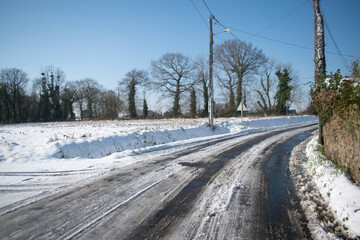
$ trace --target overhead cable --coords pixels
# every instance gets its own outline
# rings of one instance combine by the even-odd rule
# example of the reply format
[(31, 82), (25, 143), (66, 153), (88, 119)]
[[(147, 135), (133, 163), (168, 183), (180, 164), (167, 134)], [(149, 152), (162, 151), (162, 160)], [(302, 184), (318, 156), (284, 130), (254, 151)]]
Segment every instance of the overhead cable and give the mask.
[(325, 14), (322, 8), (321, 9), (325, 25), (326, 28), (330, 36), (330, 37), (332, 40), (338, 53), (337, 55), (341, 56), (342, 59), (345, 64), (345, 68), (346, 66), (349, 70), (350, 68), (347, 61), (346, 60), (344, 56), (340, 50), (340, 49), (331, 32), (325, 17)]
[[(256, 37), (275, 42), (291, 46), (309, 50), (313, 51), (313, 48), (300, 45), (288, 42), (275, 39), (263, 36), (238, 29), (222, 24), (213, 14), (212, 12), (206, 3), (205, 0), (202, 0), (205, 6), (209, 12), (213, 17), (213, 18), (216, 22), (217, 23), (225, 29), (231, 29), (232, 31), (236, 31), (240, 32)], [(347, 63), (344, 57), (356, 58), (360, 58), (360, 57), (351, 55), (346, 55), (342, 54), (338, 47), (337, 47), (338, 53), (326, 51), (326, 53), (331, 54), (342, 56), (344, 61), (347, 65)], [(289, 15), (296, 10), (301, 7), (306, 3), (309, 1), (307, 0), (298, 7), (288, 14), (286, 15)], [(231, 35), (238, 40), (242, 42), (233, 32), (230, 32)], [(333, 40), (334, 42), (336, 46), (337, 46), (337, 45), (334, 39)], [(286, 17), (285, 15), (283, 18)]]
[(305, 1), (300, 5), (298, 6), (287, 14), (281, 17), (277, 20), (271, 24), (266, 27), (262, 30), (257, 33), (258, 34), (270, 28), (278, 23), (296, 11), (308, 2), (311, 0), (307, 0)]
[(208, 24), (207, 23), (201, 14), (199, 10), (193, 1), (194, 0), (189, 0), (193, 3), (192, 4), (201, 18), (207, 28), (208, 28)]

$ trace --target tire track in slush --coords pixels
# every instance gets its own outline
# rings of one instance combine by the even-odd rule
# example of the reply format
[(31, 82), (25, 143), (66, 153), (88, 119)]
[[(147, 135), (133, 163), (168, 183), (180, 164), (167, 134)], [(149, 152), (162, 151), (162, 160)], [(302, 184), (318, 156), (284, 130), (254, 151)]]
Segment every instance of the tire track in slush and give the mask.
[[(265, 175), (266, 183), (266, 189), (268, 193), (268, 198), (264, 210), (268, 236), (269, 239), (300, 239), (304, 237), (307, 239), (311, 238), (310, 232), (307, 227), (307, 221), (303, 212), (296, 209), (300, 209), (299, 200), (296, 195), (295, 187), (291, 179), (291, 175), (288, 164), (292, 149), (310, 136), (305, 133), (300, 133), (290, 138), (285, 142), (275, 145), (268, 156), (266, 161), (263, 166), (263, 171)], [(300, 232), (303, 237), (298, 237)]]
[(162, 178), (154, 183), (143, 189), (138, 192), (132, 196), (122, 202), (121, 202), (114, 206), (110, 209), (94, 219), (90, 221), (83, 226), (80, 225), (75, 227), (72, 231), (67, 232), (65, 235), (58, 237), (55, 238), (60, 239), (64, 239), (66, 240), (74, 238), (75, 236), (80, 234), (84, 231), (103, 219), (104, 218), (108, 215), (115, 211), (135, 198), (138, 197), (152, 188), (164, 180)]
[(135, 228), (125, 239), (163, 239), (171, 225), (176, 222), (190, 212), (198, 196), (203, 192), (207, 185), (221, 170), (230, 160), (248, 150), (253, 146), (271, 137), (291, 130), (295, 130), (302, 127), (296, 127), (289, 129), (276, 131), (258, 136), (250, 139), (243, 143), (237, 144), (229, 149), (222, 152), (209, 161), (202, 161), (194, 163), (182, 163), (187, 165), (205, 169), (178, 193), (174, 198), (167, 202), (165, 206), (152, 217)]
[[(245, 153), (237, 157), (221, 171), (215, 179), (209, 184), (204, 193), (199, 199), (191, 212), (175, 226), (171, 227), (170, 233), (166, 235), (166, 239), (285, 239), (310, 239), (306, 221), (294, 194), (289, 193), (289, 186), (285, 183), (281, 187), (277, 182), (286, 179), (286, 183), (292, 183), (287, 172), (288, 167), (283, 168), (286, 164), (288, 153), (292, 151), (293, 146), (310, 136), (315, 128), (308, 128), (303, 131), (295, 131), (278, 135), (254, 146)], [(278, 166), (282, 166), (284, 171), (265, 172), (266, 167), (274, 165), (269, 158), (277, 158), (279, 153), (283, 158)], [(270, 192), (268, 185), (272, 184), (272, 190), (285, 186), (282, 197)], [(276, 204), (279, 199), (283, 204), (276, 209)], [(269, 172), (273, 174), (271, 184), (269, 181)], [(268, 214), (279, 218), (277, 219), (269, 219)], [(288, 146), (283, 148), (284, 144)]]

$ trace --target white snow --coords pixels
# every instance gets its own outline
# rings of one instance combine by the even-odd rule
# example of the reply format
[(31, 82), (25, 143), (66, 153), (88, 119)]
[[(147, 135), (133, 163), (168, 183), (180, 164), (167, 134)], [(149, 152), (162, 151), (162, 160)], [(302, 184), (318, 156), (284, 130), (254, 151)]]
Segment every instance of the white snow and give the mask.
[[(207, 123), (209, 119), (179, 119), (157, 120), (115, 121), (101, 121), (17, 124), (0, 126), (0, 212), (5, 212), (72, 186), (88, 181), (99, 176), (135, 163), (149, 160), (136, 153), (151, 152), (160, 154), (170, 148), (230, 135), (261, 131), (305, 123), (316, 122), (317, 118), (313, 116), (261, 118), (256, 119), (246, 118), (241, 119), (235, 118), (216, 119), (216, 131), (211, 131)], [(336, 216), (336, 220), (342, 222), (348, 231), (349, 236), (360, 236), (360, 190), (343, 174), (337, 174), (327, 161), (319, 163), (316, 141), (314, 138), (307, 147), (308, 163), (308, 172), (314, 174), (314, 181)]]
[(33, 164), (38, 163), (47, 165), (45, 168), (52, 171), (65, 171), (64, 164), (70, 158), (73, 165), (69, 167), (73, 170), (78, 165), (81, 169), (85, 164), (84, 160), (103, 158), (116, 153), (174, 142), (178, 144), (184, 144), (184, 140), (218, 136), (222, 134), (230, 134), (242, 132), (249, 132), (316, 121), (315, 116), (301, 116), (299, 117), (288, 117), (253, 119), (246, 119), (241, 122), (240, 119), (233, 118), (229, 119), (219, 119), (214, 132), (213, 133), (207, 125), (207, 119), (197, 119), (157, 120), (117, 121), (71, 122), (32, 124), (25, 124), (7, 125), (0, 127), (1, 138), (0, 147), (0, 160), (1, 164), (22, 164), (29, 163)]
[(359, 239), (360, 237), (360, 188), (349, 179), (347, 175), (338, 168), (319, 151), (317, 151), (320, 145), (317, 142), (317, 135), (307, 144), (306, 153), (308, 161), (305, 165), (306, 169), (312, 176), (312, 182), (314, 182), (322, 197), (331, 210), (335, 218), (334, 223), (331, 223), (338, 231), (342, 232), (350, 238)]
[(131, 156), (137, 153), (166, 149), (168, 148), (228, 135), (263, 130), (316, 121), (316, 116), (300, 116), (298, 117), (287, 117), (254, 119), (246, 118), (242, 121), (236, 118), (216, 119), (216, 131), (211, 131), (207, 124), (208, 119), (180, 119), (158, 120), (112, 121), (65, 122), (51, 123), (36, 123), (4, 125), (0, 127), (0, 209), (6, 207), (11, 209), (54, 193), (68, 187), (109, 172), (132, 164), (138, 161), (146, 161), (142, 158)]

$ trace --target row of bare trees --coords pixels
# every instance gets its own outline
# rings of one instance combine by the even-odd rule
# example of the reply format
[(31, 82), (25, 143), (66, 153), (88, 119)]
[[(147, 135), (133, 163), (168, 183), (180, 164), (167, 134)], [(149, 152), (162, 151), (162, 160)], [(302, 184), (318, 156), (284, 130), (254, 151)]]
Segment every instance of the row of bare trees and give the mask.
[[(118, 117), (119, 113), (127, 110), (127, 115), (131, 118), (136, 118), (139, 114), (139, 90), (157, 92), (162, 99), (170, 99), (172, 107), (167, 111), (167, 116), (178, 117), (186, 114), (192, 117), (200, 116), (205, 117), (208, 113), (208, 64), (204, 57), (199, 57), (193, 60), (189, 57), (179, 53), (166, 53), (158, 59), (151, 62), (150, 73), (144, 70), (134, 69), (128, 72), (122, 80), (118, 82), (117, 90), (106, 90), (95, 80), (88, 78), (75, 81), (66, 81), (64, 72), (51, 66), (44, 68), (40, 78), (35, 79), (31, 93), (27, 94), (27, 85), (29, 81), (26, 74), (22, 70), (14, 68), (1, 70), (0, 79), (0, 122), (49, 121), (75, 120), (75, 108), (78, 109), (80, 119), (92, 119), (97, 118), (114, 119)], [(269, 60), (262, 51), (251, 44), (237, 40), (229, 40), (215, 46), (215, 77), (220, 94), (218, 94), (217, 109), (221, 108), (218, 113), (227, 116), (235, 116), (237, 107), (241, 101), (251, 99), (255, 109), (265, 114), (284, 113), (284, 106), (285, 102), (295, 98), (298, 87), (294, 84), (294, 74), (290, 65), (279, 65), (273, 60)], [(145, 96), (143, 97), (142, 116), (146, 117), (149, 111)]]
[(295, 74), (290, 64), (285, 65), (279, 63), (273, 59), (266, 57), (262, 50), (255, 47), (250, 43), (243, 42), (238, 40), (229, 40), (215, 47), (215, 59), (216, 71), (215, 75), (219, 85), (222, 90), (225, 101), (225, 105), (222, 113), (227, 116), (235, 116), (237, 107), (243, 99), (246, 104), (251, 97), (254, 111), (268, 115), (279, 114), (285, 114), (285, 109), (286, 102), (300, 101), (301, 97), (301, 89), (297, 82)]
[[(172, 102), (172, 107), (168, 112), (168, 116), (175, 117), (179, 117), (183, 115), (181, 107), (183, 99), (193, 99), (186, 107), (190, 110), (189, 116), (195, 116), (197, 115), (195, 90), (201, 82), (204, 99), (204, 108), (207, 108), (207, 73), (205, 72), (206, 64), (200, 59), (196, 61), (192, 61), (190, 57), (184, 55), (179, 53), (166, 53), (157, 60), (151, 62), (151, 82), (149, 75), (146, 71), (134, 69), (127, 73), (124, 79), (118, 83), (120, 88), (125, 86), (128, 97), (128, 109), (129, 117), (133, 118), (137, 117), (137, 110), (135, 98), (136, 88), (138, 86), (158, 92), (162, 98), (170, 99)], [(146, 103), (146, 99), (144, 99), (144, 107)], [(205, 114), (203, 110), (202, 114)]]
[[(238, 40), (230, 40), (215, 46), (215, 74), (219, 87), (221, 90), (224, 103), (220, 113), (226, 116), (235, 116), (237, 107), (243, 99), (246, 100), (246, 92), (252, 93), (255, 100), (255, 107), (260, 111), (266, 114), (281, 114), (285, 113), (284, 108), (285, 102), (294, 98), (295, 94), (295, 90), (299, 88), (294, 85), (294, 76), (293, 71), (290, 65), (279, 65), (273, 60), (269, 60), (261, 50), (254, 47), (250, 43), (246, 43)], [(157, 60), (151, 62), (151, 66), (150, 70), (152, 81), (146, 71), (133, 70), (129, 72), (120, 84), (127, 86), (129, 113), (129, 117), (136, 117), (136, 109), (134, 96), (136, 92), (135, 86), (142, 86), (160, 92), (164, 98), (172, 100), (172, 106), (169, 112), (170, 116), (177, 117), (183, 115), (182, 107), (186, 108), (189, 116), (207, 116), (208, 104), (208, 66), (206, 61), (201, 57), (194, 60), (187, 56), (177, 53), (166, 53)], [(197, 95), (202, 95), (202, 100), (203, 104), (196, 104)], [(244, 91), (246, 85), (248, 90)]]

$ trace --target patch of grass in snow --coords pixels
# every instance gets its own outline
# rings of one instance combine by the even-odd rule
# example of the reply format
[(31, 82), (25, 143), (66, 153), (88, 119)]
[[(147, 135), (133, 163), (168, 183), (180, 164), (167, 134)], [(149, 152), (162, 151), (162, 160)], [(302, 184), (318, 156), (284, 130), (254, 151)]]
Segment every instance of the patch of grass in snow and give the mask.
[(323, 155), (325, 155), (325, 147), (322, 145), (318, 145), (317, 150), (319, 152)]
[(326, 162), (327, 166), (331, 168), (331, 175), (339, 176), (343, 174), (345, 170), (345, 167), (339, 164), (334, 164), (333, 161), (332, 161), (325, 156), (325, 147), (322, 145), (318, 145), (317, 151), (319, 152), (319, 157), (323, 160), (321, 161)]
[(334, 167), (332, 174), (336, 174), (334, 175), (339, 176), (343, 174), (346, 169), (344, 166), (338, 164), (337, 163)]
[(56, 134), (52, 136), (51, 136), (47, 142), (48, 143), (56, 142), (60, 140), (57, 136)]
[(56, 142), (61, 140), (64, 139), (75, 139), (75, 135), (73, 132), (71, 136), (68, 134), (60, 134), (60, 136), (57, 134), (53, 134), (55, 135), (51, 136), (47, 142), (48, 143)]
[(80, 136), (83, 138), (92, 137), (92, 134), (90, 133), (86, 133)]
[(325, 150), (324, 146), (317, 143), (317, 138), (315, 138), (308, 144), (307, 148), (308, 154), (307, 153), (308, 160), (308, 164), (314, 176), (320, 177), (324, 176), (326, 169), (330, 171), (330, 175), (334, 177), (338, 177), (344, 173), (345, 167), (341, 165), (337, 164), (335, 164), (329, 159), (325, 156)]

